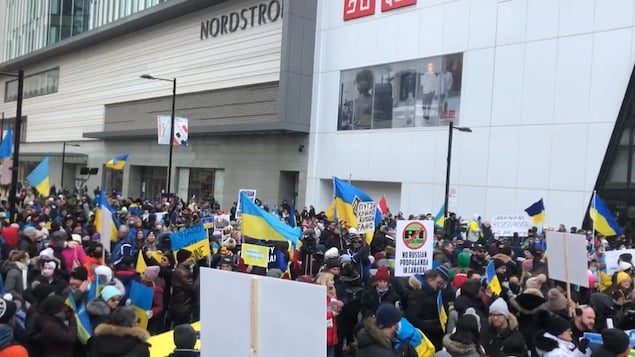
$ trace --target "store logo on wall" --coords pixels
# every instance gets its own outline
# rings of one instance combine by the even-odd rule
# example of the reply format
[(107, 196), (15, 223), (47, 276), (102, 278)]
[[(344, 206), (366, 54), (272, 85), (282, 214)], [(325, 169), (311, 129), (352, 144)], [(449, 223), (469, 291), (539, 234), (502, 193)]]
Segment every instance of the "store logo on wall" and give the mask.
[(417, 0), (381, 0), (382, 4), (381, 3), (381, 8), (382, 12), (390, 11), (396, 9), (417, 4)]
[(233, 33), (254, 27), (276, 22), (283, 17), (283, 0), (271, 0), (250, 7), (212, 18), (208, 20), (201, 21), (200, 38), (201, 40), (220, 36)]

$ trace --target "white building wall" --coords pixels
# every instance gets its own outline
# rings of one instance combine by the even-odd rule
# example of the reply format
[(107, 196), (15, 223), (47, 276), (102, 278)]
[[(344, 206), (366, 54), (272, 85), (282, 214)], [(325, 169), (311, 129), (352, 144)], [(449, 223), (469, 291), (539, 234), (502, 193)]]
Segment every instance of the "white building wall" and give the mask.
[(455, 132), (452, 165), (451, 186), (457, 193), (450, 208), (465, 217), (478, 213), (487, 218), (494, 214), (520, 213), (534, 201), (544, 197), (547, 215), (546, 225), (579, 225), (587, 207), (635, 60), (634, 27), (635, 4), (633, 0), (478, 0), (419, 0), (417, 5), (385, 13), (381, 13), (379, 0), (375, 15), (344, 22), (342, 2), (321, 0), (319, 4), (313, 110), (311, 128), (307, 199), (318, 207), (327, 207), (333, 191), (325, 182), (334, 176), (356, 180), (401, 183), (401, 200), (388, 205), (408, 213), (436, 212), (443, 202), (447, 151), (447, 127), (342, 131), (337, 131), (338, 100), (340, 71), (372, 65), (460, 52), (464, 52), (461, 103), (459, 125), (471, 127), (472, 133)]
[[(202, 21), (251, 5), (252, 1), (232, 1), (169, 21), (92, 47), (41, 63), (35, 67), (26, 69), (26, 74), (60, 66), (59, 93), (24, 100), (24, 113), (27, 117), (27, 142), (38, 142), (83, 140), (82, 133), (101, 131), (104, 124), (104, 104), (171, 95), (171, 84), (140, 79), (139, 75), (147, 73), (160, 77), (178, 79), (177, 94), (202, 91), (279, 80), (282, 19), (227, 35), (201, 40), (200, 31)], [(0, 103), (0, 112), (15, 112), (15, 102)], [(0, 98), (4, 98), (4, 84), (0, 88)]]

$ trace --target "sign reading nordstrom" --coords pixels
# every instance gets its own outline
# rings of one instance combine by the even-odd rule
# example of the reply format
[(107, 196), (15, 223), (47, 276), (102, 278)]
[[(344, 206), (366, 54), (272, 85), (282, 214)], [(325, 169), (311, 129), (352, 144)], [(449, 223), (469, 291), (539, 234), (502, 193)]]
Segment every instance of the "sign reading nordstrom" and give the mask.
[(283, 10), (282, 0), (272, 0), (266, 2), (226, 14), (209, 19), (201, 22), (200, 39), (214, 38), (223, 35), (232, 33), (249, 28), (275, 22), (282, 18)]

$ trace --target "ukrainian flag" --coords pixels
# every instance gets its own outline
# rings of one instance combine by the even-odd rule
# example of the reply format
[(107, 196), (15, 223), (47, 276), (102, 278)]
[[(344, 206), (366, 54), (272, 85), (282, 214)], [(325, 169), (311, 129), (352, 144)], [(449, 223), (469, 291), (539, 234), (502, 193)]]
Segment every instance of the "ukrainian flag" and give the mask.
[(12, 148), (13, 144), (13, 128), (9, 127), (0, 145), (0, 159), (4, 159), (10, 157), (11, 155)]
[(88, 313), (86, 309), (86, 305), (82, 302), (81, 306), (76, 306), (76, 303), (72, 294), (70, 292), (65, 304), (70, 307), (73, 311), (76, 319), (77, 325), (77, 336), (80, 341), (84, 344), (86, 344), (88, 340), (93, 334), (93, 330)]
[(442, 293), (440, 290), (437, 295), (437, 305), (439, 320), (442, 328), (445, 333), (446, 330), (447, 323), (448, 317), (443, 302)]
[(50, 191), (49, 176), (49, 158), (45, 157), (31, 173), (27, 176), (27, 180), (31, 186), (36, 188), (40, 195), (48, 195)]
[(354, 207), (360, 203), (374, 203), (373, 199), (363, 191), (343, 181), (334, 176), (333, 180), (334, 184), (335, 208), (338, 219), (344, 220), (348, 226), (357, 228), (358, 233), (373, 233), (375, 228), (381, 224), (382, 218), (381, 212), (375, 208), (374, 211), (375, 217), (374, 222), (374, 226), (372, 229), (362, 228), (358, 227), (358, 221)]
[(335, 212), (335, 201), (334, 199), (325, 212), (325, 213), (327, 220), (332, 221), (330, 222), (335, 222), (336, 217)]
[(123, 170), (123, 169), (128, 158), (128, 153), (126, 153), (115, 157), (107, 162), (105, 166), (110, 169), (117, 170)]
[(592, 205), (590, 211), (590, 216), (593, 221), (595, 226), (595, 230), (605, 236), (618, 236), (623, 235), (623, 233), (614, 219), (612, 215), (602, 199), (596, 194), (594, 194)]
[(105, 192), (100, 191), (95, 218), (95, 228), (101, 237), (101, 241), (105, 249), (110, 249), (110, 242), (117, 242), (117, 237), (118, 225), (116, 220), (114, 217), (114, 212), (107, 201)]
[(494, 294), (498, 295), (502, 292), (502, 288), (499, 280), (496, 274), (496, 270), (495, 267), (494, 262), (492, 259), (488, 264), (486, 270), (486, 278), (490, 289)]
[(443, 228), (444, 226), (445, 216), (444, 218), (445, 205), (442, 205), (435, 217), (434, 219), (435, 225), (438, 228)]
[(542, 197), (540, 200), (534, 203), (524, 210), (532, 219), (533, 224), (539, 224), (544, 222), (545, 218), (545, 209), (543, 201)]
[(300, 237), (302, 232), (300, 227), (291, 227), (257, 206), (242, 192), (240, 196), (241, 218), (241, 229), (244, 235), (255, 239), (290, 242), (294, 246), (296, 246)]

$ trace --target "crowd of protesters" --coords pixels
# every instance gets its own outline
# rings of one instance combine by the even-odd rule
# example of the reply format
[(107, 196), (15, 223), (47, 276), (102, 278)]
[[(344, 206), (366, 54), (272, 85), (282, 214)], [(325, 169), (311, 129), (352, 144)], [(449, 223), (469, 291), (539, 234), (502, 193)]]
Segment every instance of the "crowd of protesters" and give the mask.
[[(632, 256), (620, 255), (619, 271), (609, 277), (606, 273), (603, 251), (629, 246), (623, 238), (588, 235), (589, 287), (574, 287), (569, 295), (564, 283), (548, 279), (544, 234), (533, 227), (525, 237), (495, 237), (488, 222), (477, 217), (471, 222), (463, 222), (452, 213), (441, 228), (436, 231), (433, 270), (407, 277), (394, 277), (396, 221), (408, 219), (433, 219), (431, 214), (406, 217), (400, 212), (386, 214), (370, 240), (342, 221), (332, 221), (312, 207), (296, 210), (285, 201), (271, 209), (257, 199), (256, 204), (288, 223), (302, 225), (301, 247), (292, 252), (286, 242), (259, 241), (242, 236), (235, 206), (225, 212), (214, 202), (185, 202), (171, 195), (154, 201), (133, 200), (111, 195), (107, 198), (120, 223), (115, 241), (105, 248), (95, 228), (95, 196), (68, 193), (39, 197), (27, 189), (22, 191), (17, 222), (2, 221), (1, 242), (0, 356), (149, 356), (149, 336), (174, 329), (176, 349), (171, 356), (195, 356), (196, 334), (188, 324), (197, 321), (200, 313), (199, 270), (206, 267), (325, 285), (327, 356), (497, 357), (510, 356), (624, 356), (630, 352), (630, 339), (624, 331), (635, 327)], [(171, 251), (170, 234), (209, 219), (214, 220), (208, 236), (212, 254), (197, 261), (189, 250)], [(129, 287), (134, 280), (153, 289), (152, 308), (146, 312), (147, 328), (138, 327), (139, 317), (130, 306)], [(267, 268), (246, 265), (240, 255), (242, 243), (267, 244), (273, 251)], [(85, 306), (94, 332), (84, 341), (70, 305)], [(492, 261), (503, 290), (494, 295), (487, 282), (485, 269)], [(592, 352), (584, 332), (600, 332), (605, 344)], [(96, 297), (89, 298), (90, 287), (98, 280), (104, 284)], [(441, 295), (445, 319), (436, 306)], [(138, 266), (141, 256), (145, 268)]]

